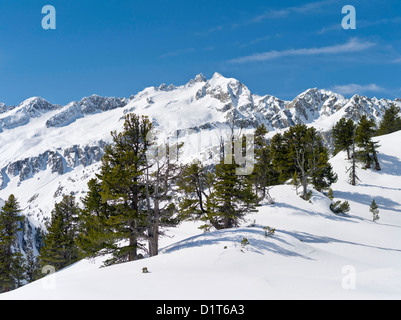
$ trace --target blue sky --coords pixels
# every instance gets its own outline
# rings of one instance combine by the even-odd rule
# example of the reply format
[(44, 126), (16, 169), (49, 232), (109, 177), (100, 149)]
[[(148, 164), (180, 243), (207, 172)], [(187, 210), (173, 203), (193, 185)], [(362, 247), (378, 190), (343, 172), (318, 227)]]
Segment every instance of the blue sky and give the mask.
[[(288, 100), (311, 87), (333, 90), (348, 97), (355, 93), (371, 96), (392, 98), (401, 97), (401, 0), (370, 0), (344, 1), (340, 0), (296, 1), (292, 0), (272, 1), (243, 0), (193, 1), (154, 1), (50, 0), (44, 1), (30, 0), (3, 0), (0, 5), (0, 100), (8, 105), (15, 105), (32, 96), (40, 96), (53, 103), (64, 104), (92, 94), (107, 96), (129, 97), (146, 87), (163, 83), (183, 85), (200, 72), (209, 78), (216, 72), (236, 78), (248, 86), (252, 92), (260, 95), (269, 94)], [(56, 30), (44, 30), (40, 24), (44, 16), (41, 12), (43, 5), (53, 5), (56, 10)], [(341, 12), (343, 5), (353, 5), (356, 10), (356, 30), (345, 30), (340, 26), (344, 16)]]

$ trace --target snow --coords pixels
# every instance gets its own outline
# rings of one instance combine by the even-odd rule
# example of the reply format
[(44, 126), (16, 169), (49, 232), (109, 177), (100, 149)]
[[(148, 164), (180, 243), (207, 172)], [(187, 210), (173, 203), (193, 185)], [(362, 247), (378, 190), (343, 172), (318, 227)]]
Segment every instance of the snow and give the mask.
[[(380, 155), (383, 171), (357, 169), (361, 182), (356, 186), (349, 185), (345, 167), (350, 166), (342, 152), (330, 160), (339, 177), (338, 182), (333, 185), (335, 200), (349, 201), (352, 210), (346, 215), (334, 215), (329, 208), (330, 200), (321, 193), (314, 191), (310, 202), (302, 200), (291, 185), (279, 185), (270, 190), (276, 204), (261, 206), (258, 212), (247, 215), (247, 220), (238, 228), (202, 233), (197, 222), (183, 222), (179, 227), (168, 230), (167, 237), (161, 239), (161, 252), (158, 256), (113, 266), (100, 268), (103, 259), (82, 260), (71, 266), (11, 292), (0, 295), (0, 299), (165, 299), (173, 300), (212, 299), (394, 299), (401, 299), (401, 188), (399, 183), (401, 174), (401, 131), (377, 138), (380, 142)], [(378, 203), (380, 220), (374, 223), (368, 208), (373, 198)], [(272, 236), (265, 236), (265, 226), (277, 229)], [(250, 243), (244, 246), (240, 243), (245, 236)], [(141, 272), (145, 266), (150, 273)]]
[[(0, 295), (0, 299), (329, 299), (401, 299), (401, 143), (401, 132), (376, 138), (380, 143), (379, 156), (383, 170), (379, 172), (358, 168), (358, 175), (362, 182), (356, 187), (349, 185), (346, 169), (350, 165), (342, 152), (331, 160), (340, 180), (333, 186), (335, 200), (349, 201), (351, 209), (348, 215), (335, 215), (329, 210), (330, 199), (315, 191), (310, 203), (297, 196), (293, 187), (288, 185), (276, 186), (270, 190), (276, 204), (259, 207), (259, 211), (248, 216), (239, 228), (203, 233), (198, 229), (199, 223), (185, 222), (167, 232), (168, 236), (161, 239), (161, 252), (159, 256), (105, 268), (100, 268), (103, 258), (81, 261), (63, 270), (11, 292)], [(122, 129), (124, 115), (130, 112), (148, 116), (155, 125), (162, 140), (174, 141), (176, 130), (180, 129), (179, 142), (184, 142), (182, 161), (189, 161), (196, 157), (211, 162), (217, 157), (220, 138), (226, 136), (230, 113), (235, 111), (244, 120), (268, 121), (269, 137), (282, 130), (299, 117), (319, 130), (328, 131), (344, 115), (351, 115), (358, 100), (362, 107), (360, 113), (366, 112), (378, 117), (390, 101), (355, 96), (349, 100), (337, 94), (325, 90), (309, 89), (289, 103), (268, 95), (261, 97), (254, 95), (237, 80), (215, 73), (209, 81), (199, 74), (186, 85), (149, 87), (132, 97), (124, 107), (117, 107), (119, 101), (110, 99), (107, 110), (93, 110), (91, 102), (101, 97), (94, 96), (80, 100), (88, 103), (84, 109), (74, 102), (64, 106), (53, 105), (38, 97), (28, 99), (15, 108), (0, 114), (0, 168), (7, 187), (0, 190), (0, 205), (12, 192), (17, 197), (24, 212), (35, 226), (43, 226), (43, 219), (49, 216), (55, 202), (61, 200), (62, 194), (74, 193), (78, 199), (85, 194), (88, 180), (98, 172), (100, 164), (69, 166), (67, 172), (61, 175), (45, 167), (21, 182), (18, 176), (4, 175), (10, 163), (39, 155), (49, 151), (62, 153), (73, 146), (94, 146), (111, 141), (110, 131)], [(369, 207), (373, 198), (379, 206), (380, 221), (373, 222)], [(265, 237), (265, 226), (277, 228), (273, 237)], [(241, 241), (245, 236), (250, 243), (242, 248)], [(142, 267), (147, 267), (150, 273), (142, 273)], [(31, 105), (37, 101), (37, 108)]]

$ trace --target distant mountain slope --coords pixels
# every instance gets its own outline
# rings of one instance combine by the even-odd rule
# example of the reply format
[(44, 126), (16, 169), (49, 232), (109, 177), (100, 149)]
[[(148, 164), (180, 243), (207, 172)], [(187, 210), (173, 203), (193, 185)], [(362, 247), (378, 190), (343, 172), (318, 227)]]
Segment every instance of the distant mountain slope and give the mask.
[[(401, 175), (401, 131), (377, 138), (380, 142), (380, 159), (383, 171), (357, 169), (362, 182), (357, 186), (350, 186), (344, 167), (349, 165), (343, 151), (331, 160), (334, 169), (339, 175), (338, 182), (333, 185), (335, 200), (350, 201), (351, 209), (348, 215), (334, 215), (329, 208), (330, 200), (321, 193), (314, 192), (310, 202), (302, 200), (291, 185), (274, 186), (271, 192), (276, 204), (259, 207), (259, 212), (247, 216), (247, 220), (238, 228), (202, 233), (197, 228), (198, 224), (193, 222), (182, 223), (179, 227), (168, 230), (167, 236), (161, 239), (161, 254), (155, 257), (99, 269), (101, 259), (83, 260), (61, 271), (8, 293), (0, 295), (0, 299), (179, 299), (221, 300), (274, 299), (374, 299), (401, 299), (401, 188), (399, 183)], [(378, 203), (380, 220), (374, 223), (368, 208), (373, 198)], [(266, 226), (277, 229), (272, 236), (266, 236)], [(245, 237), (250, 244), (240, 244)], [(145, 266), (150, 273), (141, 272)]]
[(221, 137), (225, 138), (231, 125), (251, 131), (259, 124), (264, 123), (273, 135), (274, 130), (283, 130), (294, 124), (303, 123), (316, 126), (326, 140), (330, 140), (329, 131), (333, 124), (343, 116), (350, 117), (356, 121), (364, 114), (378, 121), (390, 104), (395, 103), (401, 105), (400, 101), (371, 98), (356, 95), (349, 99), (327, 90), (309, 89), (297, 96), (291, 101), (285, 101), (269, 95), (259, 96), (251, 93), (245, 85), (233, 78), (227, 78), (216, 72), (209, 81), (201, 74), (182, 86), (166, 85), (162, 84), (158, 87), (149, 87), (128, 98), (102, 97), (95, 95), (62, 106), (50, 103), (43, 99), (36, 97), (28, 99), (15, 107), (0, 106), (0, 197), (4, 199), (11, 193), (15, 194), (20, 201), (26, 215), (33, 217), (36, 225), (41, 224), (44, 217), (48, 216), (55, 201), (59, 201), (62, 195), (67, 193), (82, 194), (86, 187), (86, 182), (96, 171), (103, 153), (104, 146), (111, 141), (110, 131), (121, 130), (124, 115), (131, 112), (148, 116), (154, 124), (161, 139), (184, 142), (182, 160), (187, 161), (194, 157), (213, 162), (217, 155)]

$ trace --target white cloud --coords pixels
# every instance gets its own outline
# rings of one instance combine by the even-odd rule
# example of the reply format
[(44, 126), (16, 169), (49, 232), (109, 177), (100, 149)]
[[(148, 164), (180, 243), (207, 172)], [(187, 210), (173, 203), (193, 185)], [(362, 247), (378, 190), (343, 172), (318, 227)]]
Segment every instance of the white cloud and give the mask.
[(261, 53), (257, 53), (250, 55), (233, 59), (228, 62), (239, 64), (240, 63), (257, 62), (276, 59), (284, 57), (295, 56), (323, 55), (332, 54), (337, 54), (353, 52), (361, 51), (370, 48), (376, 44), (369, 42), (360, 40), (356, 38), (351, 38), (347, 43), (332, 46), (309, 48), (293, 49), (278, 51), (275, 50)]
[(223, 30), (224, 27), (221, 25), (219, 26), (213, 27), (205, 31), (201, 32), (198, 32), (194, 35), (201, 36), (207, 36), (215, 32)]
[(386, 91), (388, 90), (373, 83), (371, 84), (364, 85), (356, 84), (336, 85), (331, 88), (332, 91), (345, 95), (361, 94), (362, 93), (371, 92), (375, 93), (376, 92), (388, 92)]
[(277, 19), (286, 17), (293, 13), (304, 14), (309, 14), (314, 13), (321, 10), (325, 6), (330, 4), (335, 3), (336, 0), (323, 0), (325, 1), (320, 1), (308, 3), (298, 6), (290, 7), (282, 9), (274, 10), (268, 10), (261, 14), (249, 20), (248, 23), (258, 23), (264, 20), (269, 19)]

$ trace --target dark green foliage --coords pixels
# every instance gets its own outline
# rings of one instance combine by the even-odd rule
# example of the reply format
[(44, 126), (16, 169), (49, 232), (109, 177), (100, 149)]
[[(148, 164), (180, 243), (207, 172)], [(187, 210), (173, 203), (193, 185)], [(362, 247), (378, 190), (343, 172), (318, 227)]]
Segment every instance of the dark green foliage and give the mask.
[(268, 227), (270, 226), (267, 226), (263, 227), (263, 228), (265, 236), (266, 237), (273, 237), (275, 233), (276, 229), (274, 228)]
[[(180, 201), (180, 205), (181, 217), (184, 218), (203, 221), (205, 223), (201, 228), (207, 230), (211, 228), (222, 229), (236, 227), (246, 214), (255, 210), (257, 198), (253, 188), (252, 179), (253, 175), (238, 175), (237, 172), (238, 165), (232, 161), (232, 163), (226, 163), (222, 160), (215, 166), (214, 170), (206, 170), (204, 166), (197, 162), (190, 164), (184, 166), (177, 183), (184, 196)], [(231, 156), (230, 150), (225, 150), (226, 156)]]
[(326, 148), (322, 148), (316, 163), (316, 167), (312, 175), (312, 183), (316, 190), (321, 191), (329, 189), (331, 185), (337, 181), (338, 177), (334, 172), (329, 160), (328, 152)]
[(79, 257), (76, 241), (78, 231), (77, 228), (77, 221), (79, 212), (79, 208), (75, 201), (75, 197), (71, 195), (65, 195), (60, 203), (56, 203), (51, 215), (51, 221), (46, 225), (47, 231), (44, 241), (44, 245), (41, 249), (39, 256), (42, 266), (49, 265), (53, 266), (55, 270), (59, 270), (77, 261)]
[(292, 127), (283, 134), (278, 133), (273, 138), (271, 142), (271, 149), (272, 163), (274, 167), (279, 173), (279, 182), (282, 183), (294, 177), (295, 171), (303, 190), (302, 197), (305, 199), (308, 192), (307, 187), (310, 182), (317, 190), (322, 191), (329, 188), (331, 184), (335, 182), (337, 177), (328, 161), (328, 151), (323, 145), (322, 140), (315, 128), (304, 125), (297, 125)]
[(365, 168), (371, 168), (372, 161), (374, 161), (376, 165), (376, 170), (380, 170), (380, 166), (377, 157), (377, 148), (379, 147), (377, 143), (372, 141), (372, 137), (375, 135), (376, 129), (376, 125), (374, 120), (370, 119), (369, 120), (366, 116), (362, 116), (361, 120), (360, 120), (356, 129), (355, 141), (358, 148), (361, 148), (357, 154), (358, 158), (365, 163)]
[(83, 207), (80, 211), (78, 220), (79, 224), (79, 232), (77, 236), (76, 242), (80, 250), (80, 257), (95, 257), (101, 253), (106, 254), (115, 248), (114, 241), (116, 240), (113, 226), (110, 224), (111, 218), (116, 212), (113, 206), (110, 206), (107, 202), (103, 202), (101, 195), (101, 183), (96, 179), (91, 179), (88, 183), (88, 194), (82, 199)]
[(181, 219), (192, 220), (199, 220), (203, 215), (207, 215), (210, 213), (209, 198), (211, 193), (214, 176), (214, 173), (207, 171), (205, 167), (198, 161), (183, 166), (179, 177), (177, 183), (180, 191), (184, 193), (184, 197), (179, 201), (180, 205), (180, 215)]
[(354, 135), (355, 129), (355, 125), (351, 119), (346, 120), (345, 118), (341, 118), (335, 125), (332, 130), (332, 133), (334, 141), (334, 155), (343, 150), (346, 150), (348, 159), (352, 158), (351, 157), (350, 153)]
[(266, 139), (265, 136), (268, 132), (265, 126), (262, 124), (255, 130), (254, 141), (254, 169), (251, 175), (252, 182), (255, 187), (257, 198), (258, 203), (262, 200), (267, 198), (271, 204), (273, 201), (269, 193), (269, 187), (278, 183), (279, 173), (273, 168), (272, 160), (271, 151)]
[(371, 204), (370, 207), (369, 211), (371, 212), (373, 216), (373, 220), (374, 222), (380, 219), (379, 214), (379, 208), (374, 199), (373, 199)]
[[(81, 231), (77, 241), (83, 255), (88, 256), (98, 255), (100, 251), (112, 254), (112, 258), (106, 261), (106, 265), (127, 261), (135, 260), (143, 257), (142, 250), (153, 256), (158, 254), (159, 237), (162, 233), (161, 227), (173, 226), (177, 224), (176, 208), (172, 200), (175, 192), (173, 187), (177, 176), (177, 160), (181, 145), (167, 146), (169, 145), (156, 146), (152, 131), (153, 126), (147, 117), (130, 114), (125, 117), (124, 128), (120, 133), (112, 132), (113, 143), (107, 146), (102, 161), (101, 173), (97, 175), (97, 181), (93, 180), (88, 184), (89, 190), (87, 197), (83, 199), (84, 207), (80, 216)], [(143, 242), (148, 241), (148, 250)]]
[(218, 229), (237, 227), (247, 212), (248, 213), (254, 211), (257, 199), (252, 187), (250, 176), (241, 176), (236, 174), (237, 165), (235, 163), (231, 164), (226, 164), (222, 161), (216, 166), (213, 181), (213, 190), (208, 200), (209, 201), (208, 205), (210, 209), (206, 216), (201, 218), (206, 222), (205, 228), (207, 229), (211, 227)]
[(0, 212), (0, 292), (5, 292), (19, 287), (26, 276), (25, 263), (22, 255), (19, 251), (19, 246), (17, 237), (17, 233), (21, 230), (21, 226), (25, 218), (19, 215), (20, 211), (18, 201), (14, 195), (10, 195)]
[(385, 111), (383, 118), (379, 125), (379, 127), (377, 131), (377, 135), (383, 135), (391, 133), (396, 131), (401, 130), (401, 119), (399, 113), (400, 115), (400, 108), (394, 105), (394, 104), (390, 106), (390, 108)]
[(103, 201), (106, 201), (115, 208), (116, 213), (110, 217), (110, 224), (114, 225), (115, 236), (121, 239), (128, 240), (128, 242), (120, 247), (116, 247), (113, 253), (114, 257), (113, 262), (119, 262), (136, 260), (142, 256), (138, 254), (138, 249), (144, 246), (140, 244), (139, 240), (144, 238), (147, 227), (147, 216), (145, 211), (141, 209), (146, 207), (146, 186), (144, 182), (144, 176), (148, 165), (146, 155), (152, 144), (150, 133), (153, 126), (147, 117), (140, 117), (133, 114), (129, 114), (125, 116), (124, 129), (121, 133), (112, 132), (113, 143), (107, 146), (102, 161), (101, 173), (97, 176), (101, 182), (102, 190), (100, 193)]
[(348, 201), (340, 202), (342, 201), (336, 201), (336, 202), (331, 204), (330, 207), (331, 211), (336, 214), (342, 213), (345, 214), (349, 212), (350, 211), (350, 207)]

